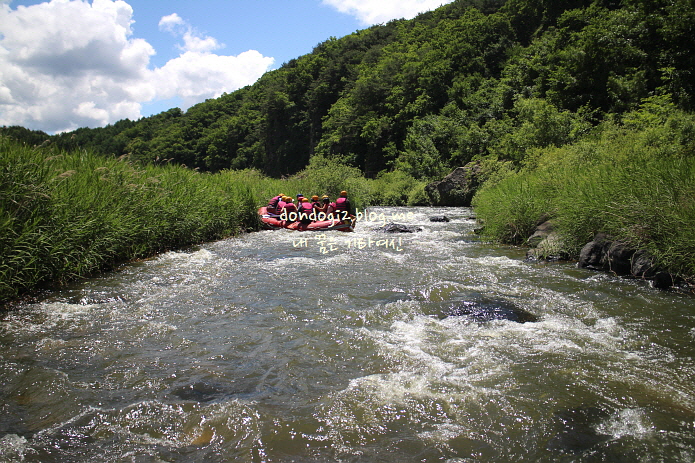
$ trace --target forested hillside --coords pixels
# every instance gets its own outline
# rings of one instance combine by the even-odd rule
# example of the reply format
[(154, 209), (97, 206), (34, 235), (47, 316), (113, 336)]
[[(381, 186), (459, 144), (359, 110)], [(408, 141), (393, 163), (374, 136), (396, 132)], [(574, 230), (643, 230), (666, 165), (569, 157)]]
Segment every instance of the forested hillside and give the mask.
[(323, 42), (312, 51), (263, 76), (256, 84), (196, 105), (184, 113), (177, 108), (137, 121), (124, 120), (104, 128), (82, 129), (53, 136), (16, 127), (3, 128), (4, 133), (36, 145), (49, 137), (60, 149), (87, 148), (113, 157), (129, 154), (132, 160), (159, 162), (166, 160), (210, 171), (254, 167), (271, 176), (294, 174), (306, 166), (313, 154), (339, 157), (371, 177), (385, 170), (399, 169), (421, 180), (440, 177), (453, 167), (487, 156), (520, 163), (533, 148), (572, 143), (603, 120), (619, 121), (622, 115), (637, 108), (646, 97), (669, 94), (676, 106), (688, 112), (694, 108), (695, 10), (692, 0), (459, 0), (413, 19), (394, 21)]

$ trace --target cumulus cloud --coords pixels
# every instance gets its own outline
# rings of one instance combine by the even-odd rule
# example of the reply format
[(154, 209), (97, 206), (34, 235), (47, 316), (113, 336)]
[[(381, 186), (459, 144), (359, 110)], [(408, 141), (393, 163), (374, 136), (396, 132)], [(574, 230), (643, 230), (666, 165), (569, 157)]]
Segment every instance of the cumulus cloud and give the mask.
[(272, 58), (263, 57), (258, 51), (250, 50), (235, 56), (220, 56), (209, 53), (194, 51), (188, 51), (166, 63), (163, 67), (156, 69), (153, 73), (153, 81), (158, 82), (157, 94), (160, 99), (167, 99), (178, 96), (182, 99), (184, 109), (208, 98), (213, 98), (231, 90), (240, 88), (253, 82), (265, 72), (273, 62)]
[(207, 98), (215, 97), (252, 83), (272, 65), (274, 59), (249, 50), (236, 56), (221, 56), (210, 52), (224, 47), (216, 39), (199, 34), (176, 14), (163, 17), (159, 28), (182, 38), (181, 55), (160, 68), (150, 69), (150, 57), (156, 52), (147, 41), (132, 36), (133, 10), (124, 0), (93, 0), (91, 4), (80, 0), (55, 0), (31, 6), (19, 6), (13, 11), (6, 0), (0, 0), (0, 125), (20, 125), (49, 132), (59, 132), (85, 126), (102, 126), (124, 118), (137, 119), (141, 116), (142, 103), (180, 97), (184, 103), (184, 109)]
[(183, 52), (192, 51), (205, 53), (225, 46), (219, 43), (215, 38), (207, 36), (202, 36), (190, 25), (186, 22), (177, 14), (173, 14), (162, 17), (159, 23), (160, 30), (169, 32), (176, 36), (182, 37), (184, 41), (184, 45), (179, 47)]
[(435, 9), (444, 4), (450, 3), (454, 0), (381, 0), (377, 1), (369, 0), (322, 0), (324, 4), (334, 7), (339, 11), (353, 16), (366, 25), (371, 25), (384, 23), (394, 19), (411, 19), (420, 13)]
[(175, 32), (179, 26), (183, 26), (186, 24), (178, 14), (174, 13), (169, 15), (165, 16), (160, 19), (159, 26), (160, 30), (163, 30), (171, 32)]

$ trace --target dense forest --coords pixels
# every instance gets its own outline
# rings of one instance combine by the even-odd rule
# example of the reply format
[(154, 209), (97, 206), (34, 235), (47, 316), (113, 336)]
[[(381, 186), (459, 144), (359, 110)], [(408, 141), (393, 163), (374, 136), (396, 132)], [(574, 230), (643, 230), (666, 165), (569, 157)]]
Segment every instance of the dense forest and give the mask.
[(419, 180), (437, 179), (455, 167), (484, 158), (506, 160), (520, 166), (532, 149), (573, 143), (603, 121), (620, 121), (622, 116), (634, 110), (649, 97), (665, 95), (682, 111), (694, 110), (695, 10), (692, 0), (459, 0), (409, 20), (396, 20), (318, 44), (311, 53), (301, 56), (262, 76), (255, 84), (193, 106), (185, 112), (177, 108), (136, 121), (124, 120), (102, 128), (85, 128), (52, 136), (18, 127), (3, 127), (2, 133), (37, 146), (47, 139), (60, 149), (88, 149), (110, 156), (129, 155), (131, 160), (159, 163), (167, 161), (206, 171), (252, 168), (274, 177), (296, 174), (307, 166), (312, 156), (336, 157), (372, 178), (385, 171), (401, 170)]

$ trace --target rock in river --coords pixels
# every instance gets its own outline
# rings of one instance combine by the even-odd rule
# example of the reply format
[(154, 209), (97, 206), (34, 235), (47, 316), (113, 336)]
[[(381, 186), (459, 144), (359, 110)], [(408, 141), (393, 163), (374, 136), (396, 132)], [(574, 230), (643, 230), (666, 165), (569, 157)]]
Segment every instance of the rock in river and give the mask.
[(386, 233), (413, 233), (422, 231), (422, 227), (418, 227), (400, 224), (393, 223), (389, 223), (385, 225), (374, 230)]
[(508, 301), (499, 301), (458, 301), (450, 302), (448, 308), (444, 313), (445, 316), (465, 316), (481, 322), (496, 320), (507, 320), (520, 323), (535, 322), (539, 319), (535, 315), (523, 309), (517, 307)]

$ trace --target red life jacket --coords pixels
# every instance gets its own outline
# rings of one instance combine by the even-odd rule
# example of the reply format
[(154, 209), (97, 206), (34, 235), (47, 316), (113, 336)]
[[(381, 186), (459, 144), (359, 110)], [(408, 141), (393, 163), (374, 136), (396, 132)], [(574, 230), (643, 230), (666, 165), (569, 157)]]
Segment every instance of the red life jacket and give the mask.
[(301, 204), (300, 202), (298, 209), (300, 213), (303, 212), (307, 214), (307, 215), (311, 214), (313, 210), (313, 206), (311, 203), (307, 202), (302, 202)]
[(286, 203), (283, 207), (282, 213), (283, 212), (285, 212), (287, 216), (285, 220), (291, 221), (297, 220), (296, 219), (297, 218), (293, 215), (292, 219), (295, 219), (293, 220), (291, 220), (290, 215), (292, 212), (297, 213), (297, 208), (295, 204), (293, 203)]
[(276, 196), (270, 200), (267, 206), (267, 212), (271, 213), (275, 213), (277, 209), (278, 204), (281, 200), (281, 196)]
[(299, 219), (302, 223), (307, 224), (311, 223), (313, 219), (313, 206), (308, 202), (303, 202), (299, 204), (298, 209), (299, 215)]
[(286, 204), (284, 201), (280, 200), (277, 204), (275, 209), (276, 213), (276, 214), (280, 214), (282, 211), (282, 210)]
[(274, 197), (269, 201), (268, 206), (270, 208), (276, 208), (278, 204), (281, 199), (281, 196), (277, 196), (275, 197)]
[(347, 198), (345, 197), (339, 197), (336, 201), (335, 205), (335, 209), (339, 211), (347, 211), (348, 209), (348, 205)]

